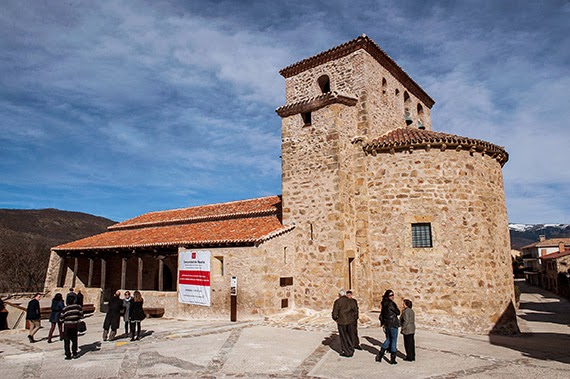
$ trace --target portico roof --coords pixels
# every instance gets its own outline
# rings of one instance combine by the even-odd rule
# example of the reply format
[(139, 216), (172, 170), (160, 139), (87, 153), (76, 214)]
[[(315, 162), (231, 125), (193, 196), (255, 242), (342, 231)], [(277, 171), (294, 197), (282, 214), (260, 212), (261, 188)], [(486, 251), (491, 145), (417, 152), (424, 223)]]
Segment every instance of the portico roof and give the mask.
[(107, 232), (57, 246), (52, 249), (57, 252), (86, 250), (122, 249), (187, 246), (197, 247), (218, 246), (244, 246), (257, 244), (291, 230), (293, 227), (284, 226), (281, 221), (281, 196), (271, 196), (262, 198), (187, 208), (148, 213), (109, 227)]

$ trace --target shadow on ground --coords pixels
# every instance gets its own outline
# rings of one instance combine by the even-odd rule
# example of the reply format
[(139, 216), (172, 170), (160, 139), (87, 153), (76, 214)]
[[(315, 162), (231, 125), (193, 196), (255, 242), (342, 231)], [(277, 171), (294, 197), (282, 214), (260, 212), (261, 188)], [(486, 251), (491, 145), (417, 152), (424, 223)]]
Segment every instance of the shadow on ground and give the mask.
[(515, 336), (489, 335), (490, 344), (504, 347), (518, 351), (526, 357), (544, 360), (557, 361), (563, 363), (570, 364), (570, 335), (566, 334), (550, 333), (521, 333)]

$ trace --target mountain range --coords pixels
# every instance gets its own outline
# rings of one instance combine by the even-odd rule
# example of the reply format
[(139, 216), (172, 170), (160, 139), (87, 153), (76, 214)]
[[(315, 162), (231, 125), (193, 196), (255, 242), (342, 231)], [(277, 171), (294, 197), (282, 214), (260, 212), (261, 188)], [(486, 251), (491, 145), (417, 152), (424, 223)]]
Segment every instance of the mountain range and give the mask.
[(539, 236), (544, 235), (546, 239), (553, 238), (566, 238), (570, 237), (570, 224), (509, 224), (509, 227), (511, 239), (511, 248), (517, 250), (526, 245), (539, 241)]

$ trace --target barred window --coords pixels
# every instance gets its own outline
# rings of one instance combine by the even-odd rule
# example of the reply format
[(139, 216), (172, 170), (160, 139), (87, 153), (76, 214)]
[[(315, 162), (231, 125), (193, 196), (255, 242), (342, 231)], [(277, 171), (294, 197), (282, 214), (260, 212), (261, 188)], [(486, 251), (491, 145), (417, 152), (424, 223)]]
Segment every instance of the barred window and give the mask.
[(415, 248), (421, 248), (432, 247), (431, 223), (417, 223), (412, 225), (412, 246)]

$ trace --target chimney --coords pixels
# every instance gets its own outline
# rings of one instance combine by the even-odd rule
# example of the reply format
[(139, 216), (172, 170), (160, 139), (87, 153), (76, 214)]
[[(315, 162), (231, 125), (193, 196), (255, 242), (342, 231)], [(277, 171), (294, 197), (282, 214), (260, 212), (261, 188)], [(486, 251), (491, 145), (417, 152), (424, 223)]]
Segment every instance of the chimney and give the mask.
[(539, 242), (544, 242), (546, 240), (546, 236), (544, 235), (539, 235)]
[(559, 244), (559, 252), (564, 252), (565, 250), (565, 245), (563, 241), (560, 241)]

